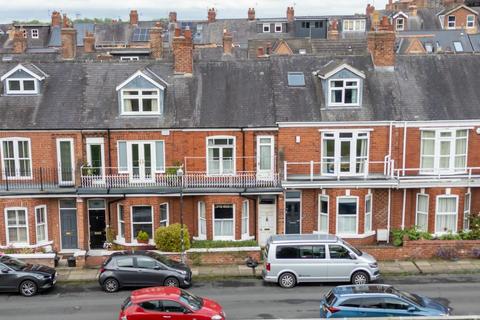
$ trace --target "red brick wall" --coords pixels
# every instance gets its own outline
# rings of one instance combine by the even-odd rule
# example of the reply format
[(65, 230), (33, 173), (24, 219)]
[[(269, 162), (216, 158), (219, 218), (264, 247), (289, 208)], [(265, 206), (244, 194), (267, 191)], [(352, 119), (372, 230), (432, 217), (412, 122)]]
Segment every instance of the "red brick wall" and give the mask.
[[(455, 16), (456, 18), (456, 25), (455, 29), (464, 29), (469, 33), (476, 33), (476, 32), (478, 25), (478, 16), (473, 13), (470, 11), (464, 8), (460, 8), (448, 15), (445, 15), (444, 20), (444, 29), (448, 29), (448, 16)], [(467, 26), (467, 16), (469, 15), (473, 15), (475, 16), (474, 23), (474, 28), (466, 28)]]

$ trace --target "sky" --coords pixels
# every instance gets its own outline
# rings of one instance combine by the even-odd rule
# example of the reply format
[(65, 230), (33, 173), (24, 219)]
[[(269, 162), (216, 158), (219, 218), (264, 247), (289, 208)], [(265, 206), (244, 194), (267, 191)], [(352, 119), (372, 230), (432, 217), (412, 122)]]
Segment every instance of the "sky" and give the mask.
[(208, 7), (215, 7), (217, 11), (217, 18), (235, 18), (246, 17), (248, 8), (255, 7), (257, 17), (285, 17), (287, 6), (295, 6), (295, 15), (320, 15), (343, 14), (364, 13), (367, 3), (372, 3), (378, 8), (383, 8), (387, 0), (169, 0), (55, 0), (0, 0), (0, 23), (8, 23), (14, 20), (22, 21), (31, 20), (49, 21), (51, 12), (55, 10), (65, 13), (71, 18), (110, 18), (128, 20), (128, 14), (131, 9), (137, 9), (141, 20), (150, 20), (168, 17), (168, 12), (176, 11), (179, 19), (206, 19)]

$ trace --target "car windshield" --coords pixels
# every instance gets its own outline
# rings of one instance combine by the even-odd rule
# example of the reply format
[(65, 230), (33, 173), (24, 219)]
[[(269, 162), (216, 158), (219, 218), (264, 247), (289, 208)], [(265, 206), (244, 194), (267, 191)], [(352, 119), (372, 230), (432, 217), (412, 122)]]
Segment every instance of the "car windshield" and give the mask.
[(415, 294), (411, 294), (411, 293), (395, 289), (396, 293), (403, 298), (408, 300), (420, 306), (425, 306), (422, 298)]
[(19, 271), (23, 269), (27, 266), (27, 264), (19, 260), (12, 257), (6, 256), (2, 256), (4, 257), (0, 257), (0, 262), (7, 266), (16, 271)]
[(362, 251), (359, 250), (347, 242), (345, 241), (343, 241), (343, 244), (346, 246), (358, 256), (362, 256), (363, 255)]
[(203, 299), (192, 294), (184, 290), (181, 290), (180, 299), (183, 303), (187, 304), (192, 310), (196, 311), (201, 309), (203, 304)]
[(158, 254), (153, 253), (152, 252), (151, 257), (164, 264), (170, 267), (174, 267), (174, 266), (176, 262), (170, 259), (165, 257), (165, 256)]

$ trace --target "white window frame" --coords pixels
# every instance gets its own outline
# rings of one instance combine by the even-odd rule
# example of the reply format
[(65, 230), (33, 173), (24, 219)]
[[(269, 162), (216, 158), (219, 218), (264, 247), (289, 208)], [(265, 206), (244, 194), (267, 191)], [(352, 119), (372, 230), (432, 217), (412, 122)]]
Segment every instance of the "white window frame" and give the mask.
[[(236, 136), (207, 136), (206, 139), (206, 170), (208, 176), (212, 176), (225, 175), (232, 176), (236, 174)], [(212, 173), (209, 164), (209, 149), (214, 149), (216, 148), (220, 148), (219, 157), (219, 173)], [(223, 164), (223, 148), (233, 148), (232, 157), (232, 172), (225, 172)], [(215, 145), (209, 146), (209, 140), (216, 140), (218, 139), (233, 139), (233, 144), (229, 145), (228, 144), (222, 145)]]
[(399, 31), (404, 31), (405, 29), (405, 19), (403, 17), (400, 17), (396, 18), (396, 24), (395, 22), (396, 30)]
[[(206, 240), (207, 238), (207, 220), (206, 205), (204, 201), (198, 201), (197, 206), (198, 204), (198, 209), (197, 207), (198, 213), (198, 239), (201, 240)], [(205, 232), (201, 234), (202, 226), (203, 223), (205, 227)], [(202, 215), (202, 210), (203, 212), (203, 218)]]
[[(160, 227), (164, 227), (169, 226), (170, 222), (169, 209), (169, 204), (168, 202), (164, 202), (159, 205), (159, 225)], [(166, 208), (166, 219), (163, 219), (162, 221), (161, 210), (162, 206), (165, 206)], [(162, 224), (163, 222), (163, 226)]]
[(121, 56), (120, 59), (120, 61), (139, 61), (139, 56)]
[[(249, 229), (249, 214), (250, 216), (249, 209), (249, 202), (248, 200), (244, 200), (243, 202), (242, 200), (242, 207), (241, 226), (241, 236), (242, 240), (246, 240), (250, 238)], [(246, 223), (246, 230), (244, 230), (244, 223)]]
[(270, 26), (271, 28), (270, 23), (263, 23), (262, 26), (262, 33), (270, 33), (271, 31)]
[[(132, 169), (132, 144), (150, 144), (152, 148), (151, 150), (152, 152), (151, 158), (152, 164), (152, 173), (165, 173), (166, 168), (165, 163), (166, 156), (165, 153), (165, 140), (117, 140), (117, 163), (118, 173), (122, 174), (126, 174), (131, 173)], [(126, 151), (127, 163), (126, 170), (121, 170), (120, 163), (120, 143), (126, 143)], [(157, 160), (157, 149), (156, 151), (157, 142), (162, 142), (162, 146), (163, 152), (162, 150), (163, 160), (163, 169), (157, 170), (156, 162)]]
[[(325, 176), (361, 176), (369, 173), (369, 168), (368, 164), (369, 158), (370, 135), (368, 131), (357, 131), (354, 130), (350, 131), (330, 131), (322, 132), (321, 147), (321, 156), (320, 160), (321, 164), (321, 174)], [(341, 172), (341, 141), (350, 141), (350, 172)], [(332, 174), (325, 170), (327, 162), (326, 160), (332, 159), (332, 157), (326, 155), (326, 148), (324, 148), (324, 144), (325, 140), (334, 140), (334, 155), (333, 159), (334, 163), (334, 169)], [(366, 156), (358, 157), (356, 153), (357, 149), (357, 143), (362, 137), (366, 137), (367, 143), (367, 151)], [(356, 171), (357, 163), (361, 163), (362, 159), (364, 162), (363, 171), (358, 173)], [(340, 133), (351, 133), (353, 137), (340, 137)], [(362, 136), (358, 135), (362, 134)]]
[(100, 152), (102, 167), (99, 168), (101, 172), (101, 177), (96, 176), (102, 180), (103, 180), (105, 176), (105, 166), (104, 145), (104, 138), (86, 138), (87, 160), (89, 166), (93, 168), (97, 167), (93, 167), (92, 158), (91, 146), (100, 146)]
[(466, 24), (466, 28), (474, 28), (475, 26), (475, 15), (467, 15)]
[(133, 233), (135, 232), (132, 230), (134, 230), (133, 226), (136, 224), (148, 224), (144, 222), (133, 222), (133, 211), (135, 207), (150, 207), (151, 211), (151, 229), (152, 227), (151, 238), (149, 239), (149, 243), (153, 240), (154, 236), (154, 210), (153, 206), (149, 205), (139, 205), (141, 204), (137, 205), (130, 206), (130, 217), (131, 237), (131, 242), (134, 243), (138, 243), (137, 238), (136, 240), (137, 235)]
[[(454, 15), (450, 15), (448, 16), (447, 17), (447, 29), (455, 29), (456, 27), (456, 16)], [(450, 21), (450, 17), (454, 18), (453, 19), (453, 21)]]
[[(257, 174), (258, 178), (263, 179), (269, 179), (267, 180), (273, 179), (273, 175), (275, 170), (275, 155), (274, 157), (275, 149), (275, 143), (274, 136), (260, 135), (262, 136), (257, 136), (257, 146), (256, 150), (257, 154)], [(267, 170), (261, 168), (261, 148), (266, 146), (270, 148), (270, 160), (271, 168)], [(269, 142), (262, 142), (263, 139), (269, 139)]]
[[(464, 199), (464, 203), (463, 222), (463, 230), (470, 230), (470, 223), (471, 203), (471, 194), (470, 189), (465, 195)], [(468, 202), (467, 200), (468, 198)]]
[[(32, 164), (31, 138), (15, 137), (6, 138), (0, 139), (1, 160), (2, 160), (0, 167), (2, 171), (2, 177), (5, 181), (8, 177), (8, 179), (13, 180), (29, 180), (33, 179)], [(9, 161), (14, 160), (15, 170), (15, 175), (7, 177), (6, 173), (5, 158), (4, 142), (13, 142), (13, 158), (8, 158)], [(29, 158), (19, 158), (19, 153), (18, 142), (27, 142), (28, 146)], [(29, 171), (30, 175), (26, 176), (20, 176), (20, 160), (29, 160)]]
[[(4, 213), (6, 236), (7, 245), (23, 246), (27, 246), (30, 244), (29, 229), (29, 224), (28, 209), (25, 207), (7, 207), (4, 209)], [(11, 242), (10, 240), (9, 233), (9, 229), (11, 228), (26, 228), (26, 230), (27, 242)], [(25, 225), (20, 225), (17, 223), (13, 226), (9, 226), (8, 221), (8, 211), (24, 211), (25, 213)], [(17, 218), (17, 213), (16, 216)]]
[[(35, 218), (35, 223), (36, 227), (35, 230), (36, 236), (36, 240), (37, 244), (40, 243), (44, 243), (48, 242), (48, 221), (47, 206), (45, 205), (39, 205), (41, 206), (37, 206), (34, 208)], [(37, 210), (43, 210), (44, 220), (43, 224), (42, 222), (41, 224), (38, 220)], [(39, 227), (44, 227), (45, 239), (39, 239), (39, 235), (38, 231)]]
[[(468, 158), (469, 129), (425, 129), (421, 130), (420, 159), (420, 174), (426, 175), (437, 174), (463, 174), (467, 172)], [(433, 168), (423, 168), (424, 158), (433, 156), (429, 155), (422, 155), (424, 140), (434, 140)], [(440, 168), (440, 149), (442, 141), (449, 141), (450, 143), (449, 168)], [(466, 148), (464, 153), (460, 154), (456, 154), (456, 148), (457, 140), (465, 139)], [(455, 168), (455, 158), (461, 156), (465, 156), (465, 168)], [(423, 132), (434, 132), (434, 138), (427, 137), (423, 137)], [(457, 137), (458, 131), (466, 131), (466, 137)], [(441, 133), (450, 133), (450, 137), (442, 137)]]
[[(347, 236), (358, 235), (359, 221), (359, 197), (357, 196), (338, 196), (336, 199), (336, 234), (339, 236)], [(355, 199), (356, 203), (356, 228), (355, 233), (339, 233), (338, 229), (339, 223), (339, 205), (342, 199)]]
[[(158, 115), (162, 113), (162, 103), (160, 95), (160, 89), (156, 88), (141, 88), (135, 89), (129, 88), (127, 89), (121, 89), (120, 95), (121, 111), (121, 115)], [(143, 99), (154, 99), (157, 98), (157, 103), (158, 111), (143, 111)], [(138, 99), (139, 105), (139, 111), (125, 111), (125, 107), (124, 100), (127, 99), (132, 99), (130, 100)], [(124, 94), (129, 91), (137, 91), (140, 93), (137, 95), (126, 95)], [(145, 91), (154, 91), (157, 93), (152, 95), (145, 95), (141, 94)]]
[(38, 39), (39, 37), (39, 30), (37, 29), (31, 29), (31, 38), (34, 39)]
[(28, 37), (28, 34), (27, 31), (28, 33), (27, 29), (23, 29), (22, 34), (23, 32), (23, 37), (26, 38)]
[(459, 200), (459, 196), (457, 195), (438, 195), (436, 198), (435, 222), (435, 234), (438, 235), (449, 233), (449, 231), (445, 231), (441, 230), (441, 231), (437, 230), (437, 221), (439, 206), (439, 199), (444, 198), (455, 198), (456, 204), (456, 210), (454, 214), (452, 213), (445, 213), (442, 215), (455, 215), (455, 226), (454, 224), (455, 229), (450, 231), (453, 233), (457, 233), (458, 227), (458, 214)]
[[(416, 202), (415, 221), (415, 226), (420, 227), (419, 230), (421, 230), (425, 232), (428, 232), (429, 209), (429, 194), (423, 193), (417, 193), (416, 198)], [(425, 197), (426, 199), (426, 210), (425, 212), (420, 210), (419, 207), (419, 198), (421, 197)], [(423, 229), (419, 224), (418, 225), (419, 219), (418, 218), (421, 214), (426, 215), (426, 224)]]
[(282, 33), (283, 31), (283, 24), (281, 23), (275, 23), (275, 28), (274, 26), (275, 30), (274, 28), (275, 33)]
[[(317, 231), (318, 233), (327, 234), (329, 233), (329, 210), (330, 208), (329, 197), (330, 196), (322, 194), (318, 196), (318, 222)], [(321, 227), (321, 216), (326, 217), (326, 230), (322, 230)], [(327, 205), (327, 212), (322, 212), (322, 208), (321, 203), (322, 201), (326, 201)]]
[[(38, 84), (36, 79), (32, 78), (8, 78), (10, 79), (6, 79), (6, 94), (9, 95), (13, 95), (17, 94), (21, 95), (34, 94), (32, 95), (38, 94)], [(12, 81), (19, 81), (20, 83), (20, 89), (18, 90), (12, 90), (10, 87), (10, 82), (14, 82)], [(24, 86), (25, 88), (24, 82), (26, 81), (33, 81), (34, 85), (34, 89), (32, 90), (25, 90)]]
[[(235, 240), (235, 230), (236, 232), (235, 225), (235, 204), (225, 203), (218, 203), (212, 205), (212, 227), (213, 233), (212, 231), (213, 240)], [(216, 236), (215, 233), (215, 220), (216, 222), (215, 215), (215, 207), (217, 206), (221, 206), (224, 205), (231, 205), (233, 214), (232, 219), (217, 219), (220, 220), (233, 220), (233, 225), (232, 230), (233, 234), (230, 236)]]
[[(350, 78), (346, 79), (328, 79), (328, 101), (327, 105), (330, 107), (360, 107), (360, 101), (361, 79)], [(348, 89), (357, 89), (357, 103), (345, 103), (345, 91)], [(332, 102), (332, 91), (342, 91), (342, 102)], [(343, 87), (333, 87), (333, 82), (337, 81), (343, 81)], [(357, 84), (354, 86), (346, 86), (346, 82), (354, 82)]]
[(365, 32), (366, 30), (366, 21), (362, 19), (346, 19), (344, 20), (343, 21), (343, 26), (342, 31), (345, 32)]
[[(373, 197), (371, 193), (369, 193), (365, 196), (364, 219), (364, 233), (371, 233), (373, 229), (373, 224), (372, 226), (373, 220), (372, 214), (373, 212)], [(370, 203), (370, 211), (367, 211), (367, 204), (368, 200)], [(367, 221), (370, 227), (368, 229), (367, 226)]]
[[(76, 166), (75, 161), (75, 142), (73, 138), (57, 138), (56, 140), (57, 156), (57, 167), (59, 178), (59, 183), (63, 185), (72, 185), (75, 183), (76, 175), (76, 169), (75, 171)], [(71, 147), (70, 151), (71, 171), (71, 175), (72, 179), (67, 181), (67, 180), (63, 181), (62, 170), (63, 169), (61, 162), (61, 142), (69, 142)]]
[[(125, 226), (125, 205), (124, 205), (120, 203), (118, 204), (117, 205), (117, 220), (118, 228), (117, 239), (125, 241), (125, 235), (126, 231)], [(122, 207), (123, 219), (121, 219), (120, 210)], [(121, 233), (122, 228), (121, 227), (123, 223), (123, 237)]]

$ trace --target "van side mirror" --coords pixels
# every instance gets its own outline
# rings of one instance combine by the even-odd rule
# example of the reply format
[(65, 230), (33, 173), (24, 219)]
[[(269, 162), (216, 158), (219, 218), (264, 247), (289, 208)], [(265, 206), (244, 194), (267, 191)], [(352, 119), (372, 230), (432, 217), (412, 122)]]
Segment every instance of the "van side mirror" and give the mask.
[(8, 268), (4, 268), (0, 271), (3, 273), (9, 273), (10, 270)]
[(349, 253), (350, 259), (355, 260), (357, 259), (357, 257), (354, 253), (350, 252)]

